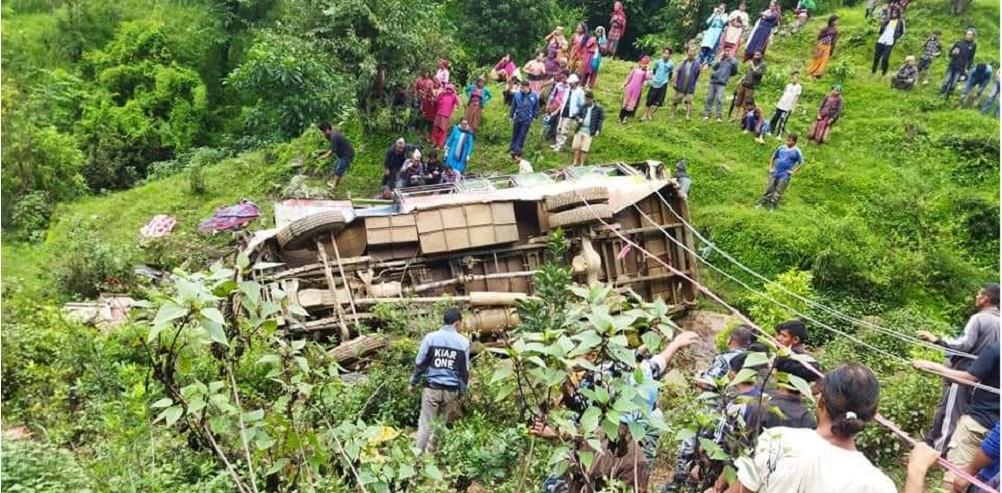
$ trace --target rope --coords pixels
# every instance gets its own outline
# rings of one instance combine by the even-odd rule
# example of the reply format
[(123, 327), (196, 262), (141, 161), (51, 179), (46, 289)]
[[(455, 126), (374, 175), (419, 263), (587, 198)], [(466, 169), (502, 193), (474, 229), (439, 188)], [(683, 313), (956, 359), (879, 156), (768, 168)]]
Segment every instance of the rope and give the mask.
[[(774, 298), (750, 286), (746, 283), (713, 264), (683, 243), (675, 238), (666, 230), (638, 206), (634, 204), (633, 208), (649, 222), (660, 230), (665, 237), (715, 271), (738, 284), (748, 291), (785, 309), (791, 313), (807, 320), (819, 326), (849, 339), (859, 345), (880, 354), (906, 366), (911, 366), (911, 361), (905, 358), (864, 341), (856, 337), (817, 320)], [(998, 395), (1002, 395), (1001, 390), (981, 384), (958, 379), (930, 369), (915, 368), (930, 373), (973, 387)]]
[[(884, 327), (865, 320), (855, 318), (832, 308), (800, 295), (779, 284), (775, 286), (785, 293), (813, 307), (847, 322), (872, 329), (913, 344), (938, 351), (945, 351), (950, 355), (956, 355), (971, 359), (976, 359), (975, 355), (943, 347), (908, 334)], [(698, 238), (729, 261), (751, 275), (764, 282), (771, 284), (771, 280), (748, 267), (725, 251), (721, 249), (703, 235), (679, 214), (664, 197), (659, 190), (654, 191), (661, 201), (684, 226)]]
[[(594, 218), (627, 244), (641, 251), (645, 256), (654, 260), (676, 275), (688, 281), (701, 292), (727, 309), (740, 319), (778, 344), (769, 334), (765, 332), (741, 312), (695, 280), (628, 238), (599, 216), (585, 197), (581, 195), (579, 191), (575, 190), (576, 194)], [(989, 486), (940, 456), (936, 461), (942, 467), (950, 471), (955, 475), (964, 479), (990, 493), (999, 493), (999, 491)], [(875, 417), (875, 421), (886, 427), (908, 443), (913, 446), (917, 443), (905, 432), (878, 413)], [(808, 364), (801, 362), (804, 367), (821, 377), (825, 376), (819, 370)]]

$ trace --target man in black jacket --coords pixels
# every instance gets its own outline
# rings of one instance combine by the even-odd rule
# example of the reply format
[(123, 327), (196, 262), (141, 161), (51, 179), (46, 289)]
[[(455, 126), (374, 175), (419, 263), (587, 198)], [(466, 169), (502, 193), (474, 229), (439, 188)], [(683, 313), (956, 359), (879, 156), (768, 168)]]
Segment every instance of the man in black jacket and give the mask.
[(905, 24), (898, 11), (892, 10), (889, 19), (883, 23), (878, 31), (879, 35), (876, 45), (871, 70), (871, 74), (875, 74), (879, 65), (882, 75), (886, 75), (889, 67), (889, 57), (894, 46), (899, 39), (905, 32)]
[(975, 30), (971, 28), (967, 30), (964, 39), (959, 41), (953, 45), (949, 52), (950, 59), (945, 78), (940, 90), (940, 94), (947, 98), (951, 97), (958, 81), (963, 81), (967, 72), (971, 67), (976, 53)]
[(574, 136), (572, 146), (572, 150), (574, 154), (574, 166), (583, 166), (591, 144), (593, 137), (598, 136), (601, 130), (604, 119), (604, 109), (594, 102), (594, 94), (590, 90), (585, 92), (585, 105), (580, 109), (576, 118), (578, 122), (578, 128)]

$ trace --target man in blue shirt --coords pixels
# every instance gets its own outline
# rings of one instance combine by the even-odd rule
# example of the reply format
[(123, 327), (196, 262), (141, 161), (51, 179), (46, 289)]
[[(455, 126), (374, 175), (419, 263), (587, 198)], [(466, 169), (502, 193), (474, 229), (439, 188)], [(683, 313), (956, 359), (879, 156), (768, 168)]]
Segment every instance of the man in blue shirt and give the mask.
[(785, 190), (788, 186), (790, 179), (804, 164), (802, 153), (796, 145), (798, 138), (797, 133), (790, 133), (787, 138), (786, 144), (777, 148), (771, 159), (770, 166), (770, 176), (769, 183), (765, 192), (759, 201), (757, 207), (764, 205), (768, 206), (771, 210), (775, 210)]
[(665, 47), (663, 50), (662, 58), (655, 61), (653, 65), (653, 75), (649, 87), (646, 100), (646, 106), (645, 113), (641, 119), (642, 121), (651, 120), (658, 108), (664, 105), (668, 84), (672, 77), (674, 69), (674, 63), (670, 60), (672, 53), (671, 47)]
[(523, 80), (521, 83), (520, 91), (514, 95), (509, 116), (513, 125), (512, 137), (509, 148), (509, 153), (521, 152), (532, 121), (536, 118), (539, 107), (538, 95), (531, 91), (528, 80)]
[(418, 427), (417, 446), (422, 453), (431, 447), (433, 420), (449, 416), (459, 396), (465, 395), (469, 381), (469, 340), (458, 332), (462, 326), (461, 314), (457, 308), (449, 308), (444, 315), (444, 327), (423, 337), (415, 363), (415, 368), (409, 383), (408, 392), (412, 392), (423, 376), (425, 381)]

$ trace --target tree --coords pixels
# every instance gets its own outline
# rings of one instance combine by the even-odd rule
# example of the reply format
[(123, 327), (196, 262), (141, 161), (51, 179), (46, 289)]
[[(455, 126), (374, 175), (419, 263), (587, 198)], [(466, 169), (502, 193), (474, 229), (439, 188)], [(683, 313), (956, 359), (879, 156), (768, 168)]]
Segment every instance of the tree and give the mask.
[(143, 176), (149, 163), (170, 159), (175, 153), (189, 148), (202, 138), (208, 107), (206, 87), (196, 71), (177, 62), (161, 24), (154, 22), (138, 21), (122, 24), (114, 40), (102, 50), (85, 54), (85, 74), (96, 80), (98, 87), (91, 99), (84, 106), (81, 124), (88, 160), (85, 171), (88, 183), (94, 190), (124, 188)]
[(494, 62), (506, 53), (510, 53), (515, 60), (526, 60), (532, 57), (535, 50), (543, 49), (544, 38), (559, 22), (561, 10), (555, 0), (515, 0), (503, 2), (496, 2), (488, 0), (457, 0), (454, 18), (459, 37), (468, 51), (467, 56), (479, 65), (483, 65)]
[(409, 86), (419, 68), (432, 64), (437, 57), (449, 57), (456, 52), (457, 46), (449, 36), (439, 5), (431, 0), (398, 1), (394, 0), (290, 0), (285, 6), (285, 14), (280, 25), (280, 33), (298, 38), (325, 56), (322, 62), (329, 71), (346, 75), (354, 90), (362, 111), (368, 113), (386, 103), (387, 89), (400, 84)]
[(228, 76), (227, 83), (237, 92), (244, 103), (243, 119), (245, 131), (260, 136), (264, 135), (276, 138), (290, 138), (300, 135), (305, 129), (319, 121), (330, 119), (332, 114), (342, 108), (354, 106), (352, 87), (348, 82), (331, 70), (318, 51), (295, 37), (267, 32), (262, 32), (248, 53), (245, 61)]

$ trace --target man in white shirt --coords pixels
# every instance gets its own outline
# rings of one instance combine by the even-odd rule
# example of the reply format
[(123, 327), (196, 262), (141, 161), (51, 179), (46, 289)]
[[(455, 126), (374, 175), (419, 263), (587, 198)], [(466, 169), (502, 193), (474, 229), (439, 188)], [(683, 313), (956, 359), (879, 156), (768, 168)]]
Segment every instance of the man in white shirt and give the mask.
[(882, 75), (886, 75), (888, 71), (890, 54), (897, 41), (905, 32), (905, 25), (904, 20), (899, 18), (898, 10), (892, 10), (890, 18), (881, 25), (878, 31), (880, 34), (876, 44), (872, 66), (871, 70), (871, 74), (875, 74), (879, 63), (881, 69)]
[(576, 121), (581, 108), (584, 104), (584, 91), (580, 86), (577, 74), (571, 74), (567, 80), (569, 87), (569, 93), (565, 96), (559, 111), (558, 131), (555, 144), (552, 149), (559, 152), (563, 147), (567, 140), (571, 124)]
[(778, 140), (783, 140), (783, 136), (789, 116), (793, 111), (802, 92), (802, 87), (799, 81), (799, 71), (792, 71), (790, 82), (786, 85), (784, 92), (776, 106), (776, 109), (771, 119), (769, 126), (775, 134)]

